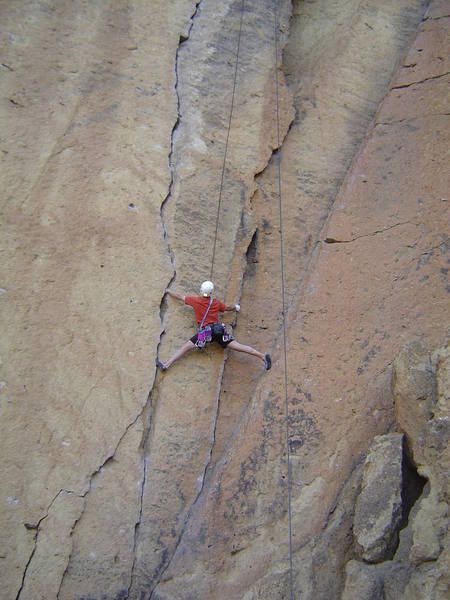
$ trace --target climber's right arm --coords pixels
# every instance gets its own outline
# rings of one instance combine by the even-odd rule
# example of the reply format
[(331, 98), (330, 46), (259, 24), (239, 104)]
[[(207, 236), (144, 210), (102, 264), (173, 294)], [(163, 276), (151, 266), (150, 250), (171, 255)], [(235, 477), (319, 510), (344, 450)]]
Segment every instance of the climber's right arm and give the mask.
[(173, 291), (169, 289), (166, 289), (166, 291), (170, 296), (183, 302), (184, 304), (185, 300), (185, 296)]

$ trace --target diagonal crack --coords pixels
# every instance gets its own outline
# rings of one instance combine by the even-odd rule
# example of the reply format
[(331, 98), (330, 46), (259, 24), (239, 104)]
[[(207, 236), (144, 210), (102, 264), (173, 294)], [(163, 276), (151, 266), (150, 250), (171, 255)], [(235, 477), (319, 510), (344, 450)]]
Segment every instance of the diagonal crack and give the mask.
[(432, 256), (435, 250), (439, 250), (444, 254), (446, 253), (449, 246), (450, 239), (446, 240), (444, 240), (438, 244), (432, 247), (411, 259), (409, 262), (409, 264), (417, 261), (421, 259), (421, 257), (426, 256)]
[(351, 243), (359, 239), (367, 237), (372, 237), (380, 233), (383, 233), (397, 227), (409, 224), (409, 225), (413, 225), (417, 227), (418, 225), (409, 221), (400, 222), (379, 230), (366, 234), (362, 234), (353, 238), (349, 240), (339, 240), (335, 238), (331, 237), (327, 237), (322, 241), (328, 244), (343, 243)]
[(409, 119), (406, 118), (402, 119), (394, 120), (387, 122), (380, 121), (375, 123), (373, 127), (386, 126), (393, 126), (398, 125), (404, 123), (409, 123), (425, 119), (432, 117), (450, 116), (450, 113), (427, 113), (429, 114), (424, 114), (420, 116)]
[[(16, 596), (16, 600), (19, 600), (25, 584), (26, 577), (34, 556), (36, 552), (38, 543), (41, 523), (48, 518), (51, 509), (58, 498), (61, 494), (65, 493), (69, 495), (75, 495), (83, 498), (87, 495), (87, 491), (83, 494), (79, 494), (76, 492), (70, 490), (60, 489), (50, 503), (46, 511), (45, 515), (40, 518), (36, 524), (27, 522), (23, 525), (29, 530), (35, 530), (34, 539), (34, 546), (26, 565), (23, 574), (20, 588)], [(80, 519), (77, 519), (71, 529), (70, 534), (71, 536), (77, 521)], [(61, 579), (61, 584), (64, 577), (64, 573)]]
[(402, 84), (397, 86), (393, 86), (390, 91), (394, 90), (403, 89), (416, 85), (424, 83), (428, 81), (435, 80), (450, 75), (450, 71), (445, 73), (425, 78), (422, 80), (411, 82), (412, 83)]
[(23, 573), (21, 585), (18, 592), (16, 596), (16, 600), (19, 600), (21, 594), (25, 584), (26, 574), (27, 576), (28, 569), (31, 563), (37, 548), (38, 539), (39, 535), (39, 528), (43, 520), (47, 518), (50, 510), (56, 500), (63, 491), (64, 490), (60, 490), (55, 496), (48, 507), (45, 515), (39, 519), (36, 524), (25, 523), (25, 527), (28, 529), (35, 529), (36, 531), (34, 538), (34, 546), (32, 552), (31, 552)]
[[(125, 437), (130, 429), (135, 426), (139, 419), (143, 417), (145, 411), (148, 410), (149, 404), (151, 408), (151, 399), (154, 386), (152, 384), (152, 389), (149, 394), (148, 398), (142, 409), (131, 423), (126, 428), (124, 432), (121, 436), (113, 451), (95, 471), (91, 475), (89, 479), (89, 484), (87, 488), (84, 492), (77, 492), (73, 490), (60, 490), (51, 503), (46, 515), (40, 519), (37, 526), (41, 523), (42, 520), (48, 516), (48, 511), (59, 495), (63, 492), (75, 494), (82, 498), (86, 498), (92, 488), (93, 482), (95, 478), (107, 464), (114, 461), (114, 458), (122, 441)], [(71, 555), (69, 555), (67, 566), (61, 579), (60, 590), (62, 585), (70, 563)], [(71, 529), (71, 536), (76, 526), (83, 516), (84, 510), (83, 510)], [(32, 557), (30, 557), (30, 563)]]
[(446, 15), (443, 15), (434, 17), (432, 16), (428, 16), (424, 18), (424, 21), (433, 21), (443, 19), (450, 18), (450, 14)]

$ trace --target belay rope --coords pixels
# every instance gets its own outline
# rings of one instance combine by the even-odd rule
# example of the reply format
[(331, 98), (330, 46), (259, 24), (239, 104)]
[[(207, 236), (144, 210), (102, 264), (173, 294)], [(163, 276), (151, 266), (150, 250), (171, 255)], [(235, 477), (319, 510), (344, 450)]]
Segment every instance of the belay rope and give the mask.
[[(284, 381), (285, 403), (286, 431), (287, 465), (287, 491), (289, 538), (289, 562), (290, 600), (294, 600), (293, 565), (292, 526), (291, 491), (291, 461), (290, 450), (288, 385), (287, 368), (287, 345), (286, 322), (285, 287), (282, 208), (281, 177), (281, 152), (279, 120), (279, 89), (278, 66), (278, 31), (279, 27), (278, 18), (279, 7), (278, 0), (274, 0), (274, 35), (275, 57), (275, 80), (276, 102), (276, 126), (278, 169), (278, 189), (279, 211), (280, 246), (281, 280), (282, 322), (284, 358)], [(213, 280), (215, 257), (224, 178), (230, 133), (234, 104), (242, 28), (245, 0), (241, 0), (240, 21), (236, 57), (231, 103), (221, 176), (212, 256), (210, 276), (210, 280)]]
[(278, 68), (278, 0), (274, 0), (275, 5), (274, 18), (275, 67), (276, 114), (277, 151), (278, 181), (279, 215), (280, 243), (281, 283), (282, 317), (284, 360), (284, 377), (286, 432), (287, 466), (288, 522), (289, 526), (289, 563), (290, 585), (290, 599), (294, 600), (293, 567), (292, 526), (291, 493), (291, 468), (289, 422), (288, 381), (287, 372), (287, 346), (286, 323), (285, 289), (284, 266), (283, 232), (282, 209), (281, 176), (281, 150), (279, 124), (279, 91)]

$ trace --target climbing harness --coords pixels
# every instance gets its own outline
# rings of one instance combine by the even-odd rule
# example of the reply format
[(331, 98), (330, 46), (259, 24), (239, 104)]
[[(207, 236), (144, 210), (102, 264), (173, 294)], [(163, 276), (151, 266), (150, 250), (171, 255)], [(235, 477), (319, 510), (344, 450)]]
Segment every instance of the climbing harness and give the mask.
[[(197, 337), (196, 347), (200, 349), (204, 348), (206, 344), (212, 341), (219, 341), (218, 338), (224, 343), (230, 342), (234, 339), (232, 333), (232, 326), (225, 323), (215, 323), (202, 328), (203, 320), (202, 323), (198, 330)], [(206, 317), (206, 313), (204, 318)]]
[(200, 349), (205, 347), (207, 342), (211, 342), (212, 338), (212, 330), (211, 326), (207, 326), (203, 329), (203, 325), (211, 306), (213, 301), (213, 297), (211, 295), (210, 299), (209, 304), (203, 317), (197, 332), (197, 336), (196, 347)]
[(292, 528), (291, 489), (291, 468), (289, 422), (288, 381), (287, 372), (287, 347), (286, 324), (285, 290), (284, 267), (283, 231), (282, 210), (281, 169), (281, 151), (279, 121), (279, 91), (278, 68), (278, 0), (274, 0), (275, 7), (274, 16), (275, 67), (276, 107), (276, 122), (278, 166), (278, 188), (279, 210), (280, 252), (281, 274), (282, 325), (283, 329), (284, 370), (285, 406), (286, 428), (287, 470), (287, 487), (289, 538), (289, 559), (290, 591), (290, 600), (294, 600), (293, 567)]

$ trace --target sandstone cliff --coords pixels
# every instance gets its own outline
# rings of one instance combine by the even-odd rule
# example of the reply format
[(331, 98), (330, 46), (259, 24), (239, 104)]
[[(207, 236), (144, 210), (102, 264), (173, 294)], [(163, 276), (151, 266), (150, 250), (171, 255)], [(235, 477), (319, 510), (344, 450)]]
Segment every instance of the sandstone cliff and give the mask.
[[(420, 0), (278, 0), (280, 51), (275, 65), (274, 0), (89, 1), (0, 2), (1, 43), (1, 287), (2, 335), (0, 344), (1, 510), (0, 572), (4, 599), (289, 599), (289, 552), (278, 197), (278, 150), (281, 161), (286, 290), (287, 362), (291, 467), (293, 570), (296, 600), (443, 598), (448, 595), (448, 502), (449, 299), (448, 116), (450, 1)], [(186, 357), (165, 373), (155, 372), (156, 355), (166, 358), (192, 332), (192, 314), (165, 294), (166, 287), (192, 294), (209, 275), (241, 16), (242, 33), (223, 191), (214, 275), (217, 295), (242, 307), (235, 326), (235, 337), (273, 355), (273, 369), (266, 374), (257, 359), (212, 347)], [(277, 149), (275, 68), (279, 75), (281, 149)]]

